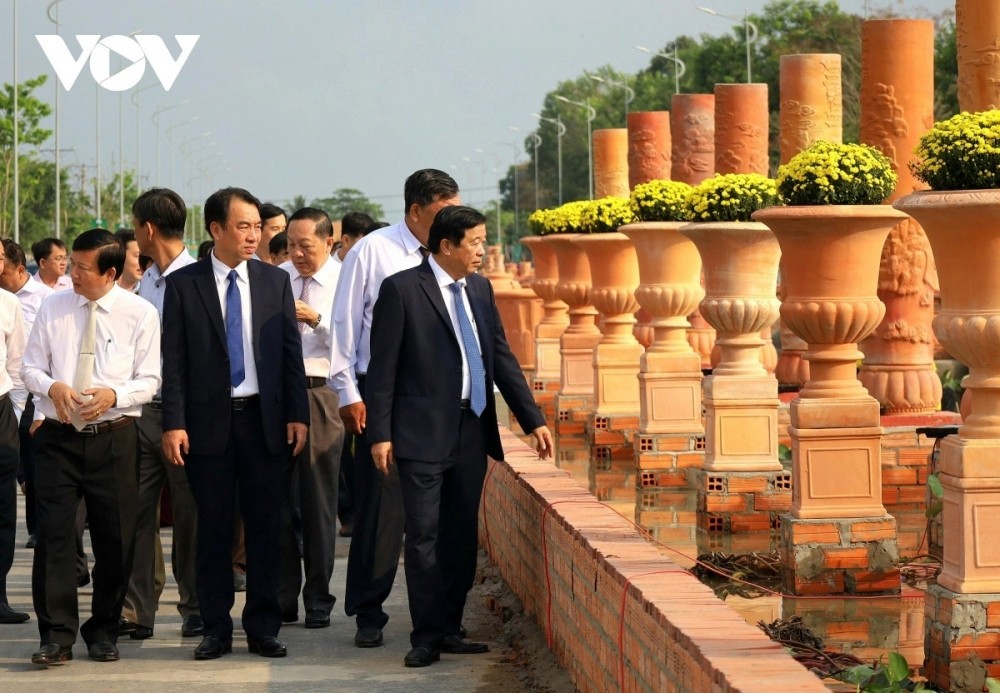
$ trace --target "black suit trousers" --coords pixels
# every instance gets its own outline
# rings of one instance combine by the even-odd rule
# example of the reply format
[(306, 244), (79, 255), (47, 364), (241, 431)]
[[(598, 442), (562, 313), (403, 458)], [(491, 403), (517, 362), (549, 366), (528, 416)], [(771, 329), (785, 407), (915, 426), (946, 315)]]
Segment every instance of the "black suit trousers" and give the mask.
[(442, 461), (432, 462), (397, 459), (406, 517), (404, 559), (410, 612), (413, 626), (410, 637), (412, 646), (436, 647), (444, 636), (459, 635), (466, 599), (475, 579), (478, 542), (478, 510), (487, 467), (482, 425), (478, 417), (469, 410), (464, 410), (452, 455)]
[(228, 444), (222, 456), (188, 455), (185, 465), (198, 513), (196, 582), (199, 607), (205, 626), (204, 634), (227, 640), (232, 639), (233, 623), (230, 613), (235, 601), (232, 566), (233, 520), (238, 495), (244, 527), (247, 558), (247, 595), (242, 617), (242, 627), (251, 640), (279, 634), (281, 623), (278, 595), (281, 561), (280, 538), (282, 505), (286, 500), (285, 472), (287, 455), (269, 455), (262, 430), (261, 410), (258, 402), (238, 411), (233, 410)]
[(80, 436), (69, 427), (48, 419), (38, 429), (34, 437), (36, 467), (37, 527), (32, 576), (32, 594), (42, 644), (55, 643), (66, 647), (75, 643), (78, 624), (76, 522), (81, 497), (86, 503), (94, 555), (92, 616), (78, 628), (85, 642), (117, 641), (119, 619), (132, 566), (137, 492), (137, 441), (135, 423), (90, 437)]
[(18, 424), (9, 395), (5, 395), (0, 401), (0, 603), (7, 602), (6, 579), (12, 566), (15, 549), (15, 542), (17, 511), (17, 484), (16, 480), (19, 457)]

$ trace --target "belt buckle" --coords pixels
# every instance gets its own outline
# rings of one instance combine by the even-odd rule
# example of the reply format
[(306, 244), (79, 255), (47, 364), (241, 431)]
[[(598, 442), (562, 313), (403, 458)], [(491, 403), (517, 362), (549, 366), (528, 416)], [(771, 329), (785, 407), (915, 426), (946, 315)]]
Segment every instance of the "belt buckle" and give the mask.
[(85, 437), (93, 437), (97, 435), (98, 431), (98, 424), (89, 424), (78, 430), (73, 427), (76, 432), (78, 436)]

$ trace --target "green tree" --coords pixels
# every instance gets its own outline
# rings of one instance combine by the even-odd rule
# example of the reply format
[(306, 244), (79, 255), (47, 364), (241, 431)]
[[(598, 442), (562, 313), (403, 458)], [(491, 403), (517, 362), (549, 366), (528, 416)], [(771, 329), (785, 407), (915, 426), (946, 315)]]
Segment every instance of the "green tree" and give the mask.
[[(14, 182), (13, 178), (14, 158), (14, 86), (9, 84), (4, 84), (0, 96), (0, 174), (0, 236), (10, 236), (13, 214)], [(46, 74), (20, 82), (17, 86), (18, 135), (19, 145), (29, 149), (38, 147), (50, 137), (52, 131), (39, 127), (40, 121), (52, 112), (48, 104), (33, 96), (32, 92), (46, 82)], [(22, 166), (27, 167), (30, 156), (21, 149), (18, 161), (19, 170)], [(24, 181), (20, 181), (19, 192), (25, 190)]]
[(359, 190), (351, 188), (341, 188), (334, 191), (330, 197), (313, 199), (311, 206), (322, 209), (330, 215), (331, 219), (340, 220), (347, 212), (354, 211), (367, 213), (375, 219), (380, 219), (384, 214), (382, 206), (370, 200)]

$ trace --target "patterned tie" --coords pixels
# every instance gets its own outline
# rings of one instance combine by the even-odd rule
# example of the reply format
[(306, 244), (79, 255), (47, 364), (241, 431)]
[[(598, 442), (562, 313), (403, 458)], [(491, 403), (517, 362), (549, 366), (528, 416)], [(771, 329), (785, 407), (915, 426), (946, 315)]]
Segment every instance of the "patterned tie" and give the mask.
[[(81, 394), (84, 390), (91, 389), (95, 362), (96, 328), (97, 304), (93, 301), (89, 301), (86, 305), (88, 312), (87, 319), (82, 337), (76, 370), (74, 375), (73, 388), (76, 393)], [(78, 431), (89, 425), (79, 417), (78, 411), (74, 411), (71, 415), (71, 422)]]
[[(301, 284), (299, 300), (309, 305), (310, 290), (313, 279), (312, 277), (301, 277)], [(309, 327), (306, 323), (300, 321), (298, 324), (299, 333), (304, 335), (308, 331)]]
[(240, 385), (245, 379), (244, 357), (242, 327), (242, 311), (240, 290), (237, 285), (238, 275), (235, 269), (230, 271), (228, 277), (229, 283), (226, 294), (226, 324), (227, 346), (230, 362), (231, 384), (234, 388)]
[(427, 258), (430, 254), (430, 252), (428, 248), (422, 245), (419, 247), (419, 251), (422, 257), (423, 258)]
[(450, 286), (455, 298), (455, 307), (469, 368), (471, 387), (470, 403), (472, 411), (479, 417), (486, 407), (485, 371), (483, 361), (470, 319), (466, 311), (462, 297), (462, 282), (454, 282)]

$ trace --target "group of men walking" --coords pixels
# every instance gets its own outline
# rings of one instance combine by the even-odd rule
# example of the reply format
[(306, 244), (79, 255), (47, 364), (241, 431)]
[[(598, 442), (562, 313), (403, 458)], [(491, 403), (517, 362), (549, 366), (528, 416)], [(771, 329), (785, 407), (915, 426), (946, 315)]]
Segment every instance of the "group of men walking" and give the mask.
[[(488, 455), (502, 459), (492, 392), (495, 384), (543, 457), (551, 453), (552, 439), (503, 334), (489, 282), (475, 274), (484, 254), (485, 218), (459, 203), (458, 186), (442, 171), (423, 169), (406, 179), (404, 222), (373, 231), (337, 254), (331, 220), (324, 211), (307, 207), (292, 214), (284, 231), (289, 261), (277, 267), (256, 259), (262, 235), (261, 202), (240, 187), (217, 190), (204, 204), (205, 225), (215, 244), (207, 258), (195, 262), (182, 241), (187, 209), (177, 193), (158, 187), (141, 194), (132, 207), (135, 243), (150, 262), (135, 294), (121, 287), (127, 244), (100, 228), (77, 235), (71, 247), (71, 287), (41, 299), (0, 272), (0, 380), (0, 578), (6, 578), (12, 556), (19, 423), (29, 392), (35, 408), (23, 442), (31, 448), (35, 550), (31, 589), (41, 642), (31, 661), (48, 666), (68, 661), (79, 630), (94, 661), (118, 660), (118, 636), (151, 637), (162, 580), (156, 578), (160, 493), (168, 486), (175, 523), (171, 566), (178, 585), (183, 637), (201, 636), (194, 658), (215, 659), (232, 651), (234, 518), (241, 518), (246, 552), (246, 600), (241, 623), (250, 653), (279, 658), (288, 652), (278, 636), (282, 623), (297, 621), (300, 594), (307, 628), (327, 627), (336, 598), (331, 594), (341, 457), (346, 433), (353, 437), (353, 532), (344, 609), (357, 620), (356, 646), (378, 647), (388, 618), (382, 606), (393, 585), (404, 533), (406, 574), (413, 628), (406, 666), (429, 666), (443, 652), (465, 654), (487, 651), (485, 644), (466, 641), (460, 618), (475, 574), (476, 520)], [(83, 500), (95, 558), (91, 617), (78, 624), (78, 514)], [(0, 623), (23, 622), (29, 615), (12, 610), (0, 590)]]

